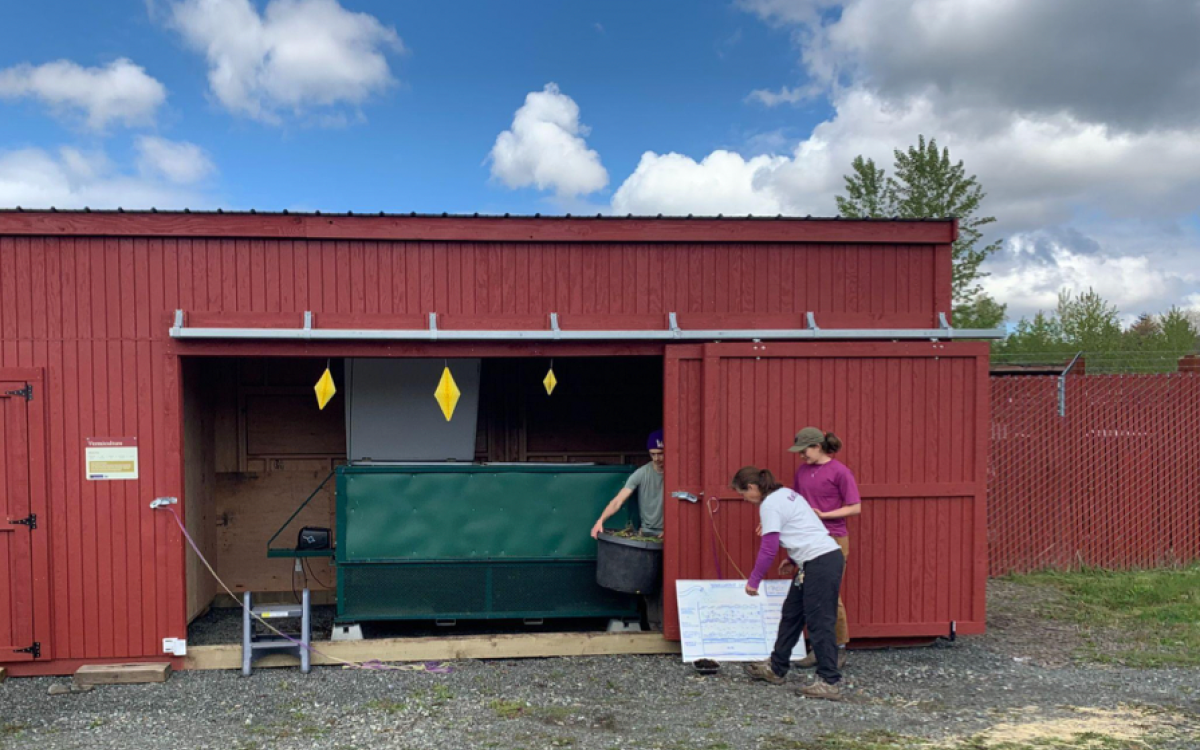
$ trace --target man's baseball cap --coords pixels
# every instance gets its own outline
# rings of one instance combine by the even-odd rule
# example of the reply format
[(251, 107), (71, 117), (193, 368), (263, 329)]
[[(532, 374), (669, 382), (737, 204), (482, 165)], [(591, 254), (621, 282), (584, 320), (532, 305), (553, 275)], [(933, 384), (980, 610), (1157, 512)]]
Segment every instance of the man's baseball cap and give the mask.
[(788, 450), (791, 452), (800, 452), (810, 446), (822, 444), (825, 439), (825, 435), (820, 429), (813, 427), (806, 427), (795, 434), (795, 444)]
[(660, 450), (664, 449), (663, 432), (661, 429), (653, 432), (648, 436), (647, 443), (647, 450)]

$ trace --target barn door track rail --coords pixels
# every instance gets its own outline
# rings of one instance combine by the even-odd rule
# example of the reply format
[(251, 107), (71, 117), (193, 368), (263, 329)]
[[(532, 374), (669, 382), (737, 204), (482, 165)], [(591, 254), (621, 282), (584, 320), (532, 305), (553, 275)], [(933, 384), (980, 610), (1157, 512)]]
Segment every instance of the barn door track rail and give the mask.
[(669, 313), (667, 329), (605, 330), (565, 330), (561, 328), (558, 313), (549, 313), (549, 328), (542, 330), (449, 330), (438, 326), (437, 313), (428, 313), (428, 329), (322, 329), (313, 326), (313, 312), (304, 311), (302, 328), (186, 327), (184, 311), (178, 309), (168, 335), (175, 339), (230, 340), (234, 339), (263, 340), (500, 341), (659, 340), (663, 341), (806, 340), (905, 340), (1002, 339), (1006, 334), (1005, 329), (956, 329), (949, 325), (945, 313), (938, 313), (939, 327), (926, 329), (918, 328), (838, 329), (818, 327), (813, 311), (806, 313), (806, 327), (799, 329), (684, 329), (679, 326), (676, 313)]

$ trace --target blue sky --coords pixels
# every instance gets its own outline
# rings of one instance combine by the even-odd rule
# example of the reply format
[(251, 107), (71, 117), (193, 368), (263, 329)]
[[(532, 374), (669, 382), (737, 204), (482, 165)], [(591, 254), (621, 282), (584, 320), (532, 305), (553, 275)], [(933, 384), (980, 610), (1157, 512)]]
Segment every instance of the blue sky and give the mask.
[[(676, 151), (701, 157), (717, 148), (754, 150), (763, 135), (786, 129), (800, 135), (821, 119), (828, 107), (814, 102), (807, 111), (776, 110), (744, 102), (750, 90), (785, 81), (797, 65), (787, 30), (771, 28), (729, 3), (528, 2), (514, 15), (507, 3), (465, 2), (449, 13), (441, 3), (345, 2), (346, 9), (370, 14), (397, 31), (405, 50), (386, 52), (396, 84), (359, 106), (327, 108), (352, 118), (346, 126), (321, 126), (311, 114), (291, 117), (278, 126), (232, 115), (208, 91), (206, 59), (189, 48), (169, 23), (169, 4), (159, 3), (150, 13), (143, 0), (104, 2), (49, 2), (17, 5), (0, 31), (0, 68), (69, 59), (83, 66), (99, 66), (124, 56), (166, 86), (168, 96), (153, 126), (88, 132), (75, 117), (57, 117), (35, 98), (8, 102), (0, 119), (0, 142), (8, 149), (31, 146), (52, 149), (66, 143), (104, 149), (115, 163), (132, 161), (134, 137), (146, 133), (197, 144), (207, 151), (218, 172), (205, 195), (226, 207), (410, 211), (550, 212), (557, 208), (535, 189), (509, 190), (492, 182), (485, 161), (498, 133), (508, 127), (526, 95), (553, 81), (579, 104), (591, 147), (599, 152), (613, 177), (630, 173), (644, 150)], [(591, 197), (603, 200), (615, 184)]]
[(376, 0), (47, 0), (8, 5), (0, 32), (0, 207), (205, 208), (449, 212), (830, 215), (851, 160), (860, 153), (890, 168), (893, 153), (923, 134), (950, 148), (989, 192), (983, 211), (998, 218), (988, 239), (1003, 239), (983, 286), (1017, 317), (1054, 306), (1059, 291), (1096, 289), (1128, 316), (1178, 305), (1200, 311), (1200, 0), (1142, 6), (1122, 0), (736, 0), (637, 2), (405, 3)]

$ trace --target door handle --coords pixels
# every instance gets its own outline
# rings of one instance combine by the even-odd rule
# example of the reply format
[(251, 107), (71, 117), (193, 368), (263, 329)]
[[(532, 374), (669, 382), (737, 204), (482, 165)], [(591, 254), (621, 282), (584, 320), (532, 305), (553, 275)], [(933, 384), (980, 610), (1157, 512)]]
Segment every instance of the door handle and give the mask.
[(692, 493), (683, 491), (672, 492), (672, 497), (681, 500), (685, 500), (694, 504), (699, 502), (698, 496)]

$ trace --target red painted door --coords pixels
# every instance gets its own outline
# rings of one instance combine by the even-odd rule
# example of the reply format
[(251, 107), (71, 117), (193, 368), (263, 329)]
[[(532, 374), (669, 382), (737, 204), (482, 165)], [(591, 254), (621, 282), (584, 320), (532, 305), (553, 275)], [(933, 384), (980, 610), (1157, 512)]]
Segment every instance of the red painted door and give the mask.
[(35, 583), (33, 534), (38, 533), (33, 508), (32, 467), (40, 462), (31, 461), (30, 420), (30, 400), (25, 395), (33, 392), (31, 383), (0, 381), (0, 662), (28, 661), (40, 657), (40, 644), (36, 647), (34, 589)]
[[(664, 578), (668, 591), (664, 621), (667, 638), (679, 638), (673, 592), (675, 579), (744, 579), (755, 558), (757, 511), (728, 486), (733, 474), (744, 464), (772, 470), (782, 484), (790, 487), (799, 459), (788, 451), (796, 430), (811, 424), (836, 433), (846, 445), (839, 458), (855, 473), (863, 499), (863, 515), (850, 521), (851, 550), (843, 591), (854, 638), (905, 638), (983, 632), (986, 571), (985, 475), (988, 428), (987, 345), (931, 342), (815, 342), (811, 343), (740, 343), (668, 346), (665, 360), (664, 417), (667, 454)], [(696, 504), (669, 496), (680, 489), (700, 497)]]

